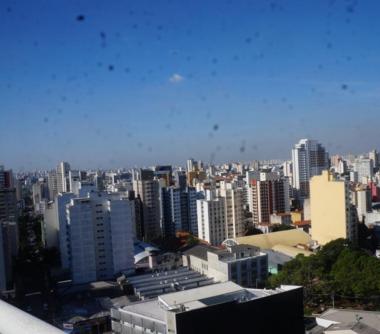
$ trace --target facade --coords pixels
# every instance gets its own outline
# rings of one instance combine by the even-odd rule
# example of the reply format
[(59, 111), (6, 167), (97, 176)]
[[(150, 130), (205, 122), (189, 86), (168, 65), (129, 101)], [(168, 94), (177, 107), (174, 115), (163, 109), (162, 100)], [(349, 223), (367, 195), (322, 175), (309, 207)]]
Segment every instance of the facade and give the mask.
[(118, 194), (113, 194), (95, 192), (89, 193), (87, 197), (78, 198), (71, 198), (69, 204), (66, 205), (66, 235), (64, 229), (60, 229), (60, 242), (64, 242), (64, 236), (67, 236), (66, 247), (61, 247), (61, 251), (68, 252), (62, 257), (68, 262), (72, 275), (73, 283), (76, 284), (112, 278), (116, 274), (124, 270), (132, 269), (134, 265), (133, 238), (133, 233), (132, 226), (134, 222), (134, 203)]
[(346, 238), (355, 241), (356, 237), (356, 221), (353, 217), (350, 200), (350, 193), (347, 181), (343, 180), (337, 180), (329, 171), (325, 171), (319, 176), (315, 176), (311, 179), (310, 186), (310, 203), (311, 215), (312, 239), (323, 245), (333, 240), (340, 238)]
[(226, 238), (226, 233), (225, 198), (217, 198), (215, 199), (203, 199), (197, 200), (197, 210), (198, 232), (198, 238), (208, 242), (212, 245), (218, 245), (222, 243)]
[(209, 277), (214, 279), (218, 282), (224, 282), (231, 281), (245, 287), (255, 287), (264, 282), (267, 277), (268, 267), (268, 259), (266, 254), (261, 252), (258, 248), (247, 245), (236, 245), (223, 249), (219, 249), (202, 245), (198, 245), (183, 253), (182, 261), (184, 266), (188, 266), (189, 268)]
[(309, 197), (310, 192), (309, 187), (309, 182), (310, 178), (316, 175), (320, 175), (323, 170), (329, 169), (329, 161), (328, 154), (323, 146), (315, 140), (305, 139), (301, 139), (294, 147), (292, 151), (293, 181), (292, 187), (298, 191), (298, 198), (302, 199)]
[(136, 334), (141, 333), (177, 334), (244, 333), (248, 331), (254, 333), (280, 333), (305, 334), (303, 319), (303, 287), (283, 286), (275, 290), (246, 289), (232, 282), (226, 282), (188, 290), (161, 295), (154, 299), (129, 304), (123, 307), (111, 309), (112, 327), (114, 333)]

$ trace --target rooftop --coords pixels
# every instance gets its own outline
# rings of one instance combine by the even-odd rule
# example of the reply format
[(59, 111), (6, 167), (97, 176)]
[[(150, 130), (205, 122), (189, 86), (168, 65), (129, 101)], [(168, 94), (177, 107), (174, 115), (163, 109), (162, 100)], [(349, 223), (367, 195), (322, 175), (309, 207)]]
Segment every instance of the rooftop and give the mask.
[(272, 249), (276, 245), (296, 246), (298, 244), (308, 244), (311, 242), (311, 238), (308, 234), (301, 230), (297, 229), (289, 230), (256, 235), (241, 237), (234, 239), (237, 244), (246, 244), (258, 247), (261, 249)]
[(176, 292), (158, 296), (159, 298), (130, 304), (122, 308), (124, 310), (130, 313), (134, 313), (149, 317), (161, 321), (165, 321), (165, 311), (183, 312), (223, 303), (233, 302), (242, 303), (251, 300), (265, 297), (286, 291), (299, 288), (295, 286), (281, 286), (281, 288), (275, 290), (257, 289), (246, 289), (230, 281), (222, 283), (218, 283), (194, 289)]
[(135, 313), (160, 321), (165, 322), (165, 310), (159, 306), (158, 300), (157, 299), (153, 299), (151, 300), (143, 301), (132, 303), (123, 307), (122, 309), (130, 312)]
[[(198, 245), (194, 246), (183, 253), (185, 255), (191, 255), (206, 261), (209, 259), (207, 253), (209, 252), (220, 255), (219, 260), (225, 262), (237, 261), (238, 260), (245, 259), (248, 257), (263, 255), (265, 254), (260, 252), (259, 248), (250, 245), (242, 244), (230, 246), (226, 248), (218, 248), (206, 245)], [(245, 255), (240, 258), (235, 258), (234, 255), (238, 253), (244, 253)]]
[(370, 327), (375, 328), (380, 328), (380, 312), (368, 311), (348, 309), (329, 309), (316, 317), (320, 318), (343, 324), (348, 324), (352, 323), (356, 321), (359, 316), (360, 322), (365, 324)]
[(142, 275), (128, 276), (127, 280), (133, 287), (136, 295), (141, 298), (152, 298), (162, 294), (169, 293), (181, 290), (185, 290), (202, 286), (213, 284), (214, 280), (203, 275), (186, 267), (182, 267), (175, 270), (156, 272)]

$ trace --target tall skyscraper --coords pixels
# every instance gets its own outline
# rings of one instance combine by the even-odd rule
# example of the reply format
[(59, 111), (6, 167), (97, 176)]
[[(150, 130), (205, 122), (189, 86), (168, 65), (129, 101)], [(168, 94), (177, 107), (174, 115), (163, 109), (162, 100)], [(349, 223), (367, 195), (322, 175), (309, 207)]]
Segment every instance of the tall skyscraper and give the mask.
[(373, 166), (373, 168), (377, 169), (379, 166), (379, 153), (375, 149), (369, 152), (369, 159), (372, 160)]
[(66, 213), (67, 227), (69, 232), (67, 246), (69, 253), (70, 267), (74, 284), (107, 279), (112, 278), (116, 274), (123, 270), (128, 270), (134, 268), (133, 243), (134, 203), (118, 194), (113, 194), (94, 192), (88, 194), (88, 197), (80, 198), (72, 198), (70, 202), (66, 207)]
[(294, 147), (292, 150), (293, 182), (293, 186), (297, 191), (297, 197), (301, 199), (309, 197), (310, 192), (309, 187), (309, 182), (310, 178), (316, 175), (320, 175), (323, 170), (329, 169), (329, 159), (328, 154), (323, 146), (315, 140), (305, 139), (301, 139)]
[(162, 233), (160, 223), (160, 184), (158, 180), (154, 179), (154, 171), (141, 169), (134, 172), (133, 187), (136, 197), (139, 196), (142, 203), (142, 217), (143, 221), (142, 226), (144, 241), (150, 241), (161, 236)]
[(69, 175), (70, 167), (69, 163), (65, 162), (60, 162), (58, 166), (57, 167), (57, 189), (58, 193), (62, 193), (69, 192), (70, 190), (70, 186)]
[(339, 238), (346, 238), (355, 241), (356, 237), (356, 212), (353, 212), (350, 200), (350, 196), (349, 185), (347, 181), (337, 179), (328, 171), (323, 171), (322, 175), (314, 176), (310, 182), (310, 202), (311, 216), (312, 238), (322, 245)]

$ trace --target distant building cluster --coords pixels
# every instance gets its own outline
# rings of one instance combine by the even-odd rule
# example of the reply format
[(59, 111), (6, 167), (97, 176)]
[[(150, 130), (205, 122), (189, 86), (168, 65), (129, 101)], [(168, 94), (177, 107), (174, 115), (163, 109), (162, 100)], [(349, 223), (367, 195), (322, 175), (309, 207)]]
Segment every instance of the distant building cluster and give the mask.
[[(140, 304), (114, 303), (112, 314), (114, 333), (134, 333), (167, 332), (186, 333), (187, 317), (227, 310), (238, 314), (249, 305), (254, 309), (279, 295), (296, 293), (289, 290), (270, 292), (255, 290), (263, 286), (268, 275), (278, 273), (284, 264), (300, 254), (308, 257), (333, 239), (344, 238), (356, 243), (363, 243), (374, 255), (378, 253), (380, 236), (380, 157), (376, 149), (362, 156), (330, 156), (322, 144), (315, 140), (302, 139), (291, 149), (291, 159), (286, 161), (255, 161), (248, 163), (207, 164), (190, 158), (186, 163), (186, 167), (165, 165), (141, 168), (110, 170), (74, 170), (68, 162), (60, 162), (54, 170), (14, 174), (0, 165), (0, 291), (5, 292), (13, 287), (14, 280), (13, 273), (14, 259), (18, 257), (20, 217), (32, 217), (41, 222), (42, 243), (45, 248), (58, 250), (59, 270), (57, 276), (68, 280), (72, 286), (117, 279), (122, 289), (129, 289)], [(34, 244), (35, 236), (27, 225), (28, 243)], [(221, 291), (220, 287), (231, 289), (231, 294)], [(137, 332), (126, 328), (141, 328)], [(194, 295), (186, 293), (192, 288)], [(361, 239), (365, 230), (365, 241)]]

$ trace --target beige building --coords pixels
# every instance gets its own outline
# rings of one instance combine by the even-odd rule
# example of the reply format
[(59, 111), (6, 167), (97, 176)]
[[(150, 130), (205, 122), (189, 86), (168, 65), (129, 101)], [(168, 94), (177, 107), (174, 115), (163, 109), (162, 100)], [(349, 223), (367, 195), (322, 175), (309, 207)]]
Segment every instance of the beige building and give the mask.
[(333, 240), (340, 238), (346, 238), (354, 241), (356, 235), (356, 220), (350, 202), (350, 194), (347, 181), (336, 179), (332, 174), (327, 171), (323, 171), (322, 175), (314, 176), (310, 182), (310, 200), (312, 239), (323, 245)]
[(226, 234), (225, 238), (233, 238), (243, 236), (245, 228), (244, 223), (244, 192), (242, 188), (235, 187), (232, 183), (228, 183), (223, 180), (220, 185), (220, 196), (225, 198), (225, 210)]

